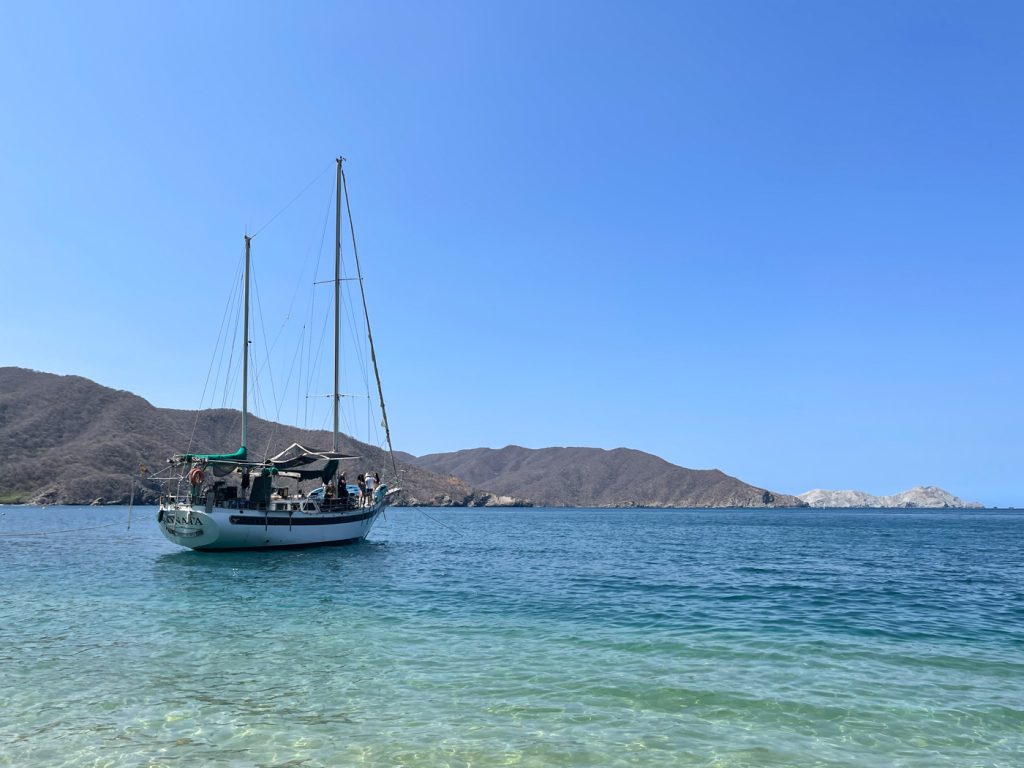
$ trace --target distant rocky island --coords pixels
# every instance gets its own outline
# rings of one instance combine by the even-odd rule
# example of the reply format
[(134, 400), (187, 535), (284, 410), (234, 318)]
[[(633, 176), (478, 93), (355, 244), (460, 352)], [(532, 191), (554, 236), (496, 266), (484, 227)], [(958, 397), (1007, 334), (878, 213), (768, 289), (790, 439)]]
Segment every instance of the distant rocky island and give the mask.
[[(196, 411), (157, 408), (132, 393), (104, 387), (87, 379), (8, 367), (0, 368), (0, 503), (59, 504), (128, 503), (130, 483), (134, 477), (137, 503), (155, 503), (161, 487), (149, 477), (173, 454), (188, 448), (197, 452), (221, 451), (237, 442), (241, 413), (228, 409)], [(509, 446), (499, 449), (481, 448), (422, 456), (396, 452), (402, 493), (397, 503), (412, 506), (519, 506), (695, 508), (883, 507), (977, 507), (931, 485), (885, 498), (852, 491), (811, 491), (798, 497), (753, 486), (716, 469), (687, 469), (638, 450), (567, 447), (537, 449)], [(329, 445), (329, 432), (305, 430), (252, 417), (249, 424), (250, 445), (264, 446), (271, 455), (295, 442), (310, 446)], [(341, 451), (362, 457), (358, 471), (388, 468), (391, 459), (381, 449), (342, 435)]]
[(907, 491), (887, 496), (876, 496), (860, 491), (849, 490), (835, 491), (816, 489), (799, 495), (800, 499), (810, 507), (819, 508), (984, 508), (982, 504), (975, 502), (967, 502), (936, 486), (918, 486)]

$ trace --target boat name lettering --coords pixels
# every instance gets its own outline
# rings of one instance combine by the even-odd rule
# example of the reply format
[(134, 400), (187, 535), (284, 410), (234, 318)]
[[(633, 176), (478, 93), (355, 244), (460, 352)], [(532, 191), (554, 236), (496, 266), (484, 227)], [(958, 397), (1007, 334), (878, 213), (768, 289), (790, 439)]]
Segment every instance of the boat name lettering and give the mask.
[(197, 526), (202, 527), (202, 520), (197, 516), (187, 512), (185, 515), (180, 515), (172, 514), (164, 516), (164, 523), (168, 526)]

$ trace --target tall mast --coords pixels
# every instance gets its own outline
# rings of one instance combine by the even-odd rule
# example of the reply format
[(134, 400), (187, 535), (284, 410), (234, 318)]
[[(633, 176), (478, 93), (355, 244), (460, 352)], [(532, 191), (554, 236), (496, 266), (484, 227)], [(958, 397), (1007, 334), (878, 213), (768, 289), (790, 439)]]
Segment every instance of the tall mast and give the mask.
[(333, 402), (333, 452), (339, 452), (339, 403), (340, 399), (339, 382), (340, 347), (340, 292), (341, 270), (341, 195), (342, 163), (344, 158), (339, 156), (336, 160), (336, 199), (335, 244), (335, 271), (334, 290), (335, 294), (334, 309), (334, 379)]
[(248, 405), (248, 373), (249, 351), (249, 298), (250, 276), (250, 245), (251, 237), (246, 234), (245, 239), (244, 297), (243, 365), (242, 386), (242, 411), (241, 444), (242, 449), (247, 448)]

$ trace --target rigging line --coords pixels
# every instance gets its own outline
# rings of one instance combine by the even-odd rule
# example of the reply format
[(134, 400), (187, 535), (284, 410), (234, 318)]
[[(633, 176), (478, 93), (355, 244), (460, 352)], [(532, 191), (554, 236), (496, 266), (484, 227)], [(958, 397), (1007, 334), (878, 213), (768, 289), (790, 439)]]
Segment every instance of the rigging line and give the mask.
[(306, 350), (309, 346), (309, 330), (308, 326), (304, 325), (301, 332), (299, 342), (300, 361), (299, 368), (299, 380), (296, 389), (296, 407), (294, 424), (298, 426), (302, 426), (304, 421), (300, 414), (304, 407), (304, 403), (302, 383), (306, 377), (305, 372)]
[(325, 414), (322, 425), (319, 429), (321, 431), (327, 432), (332, 430), (328, 428), (329, 424), (331, 421), (333, 414), (329, 409)]
[[(353, 391), (359, 390), (364, 391), (368, 402), (370, 398), (369, 373), (365, 352), (366, 340), (357, 321), (354, 308), (356, 303), (353, 299), (350, 290), (346, 289), (348, 293), (348, 299), (345, 303), (347, 310), (345, 336), (347, 344), (345, 348), (348, 352), (348, 357), (355, 361), (355, 370), (342, 371), (342, 375), (346, 380), (346, 386)], [(352, 412), (352, 426), (354, 430), (353, 434), (363, 434), (358, 426), (359, 422), (357, 411), (357, 403), (354, 401), (348, 406)]]
[(45, 536), (53, 534), (66, 533), (101, 529), (103, 528), (122, 525), (124, 523), (118, 522), (101, 525), (77, 528), (61, 529), (49, 531), (31, 532), (0, 532), (0, 536), (7, 537), (14, 537)]
[[(311, 292), (310, 307), (310, 315), (306, 330), (304, 356), (303, 360), (305, 372), (305, 388), (299, 387), (297, 395), (308, 394), (310, 388), (311, 368), (311, 355), (314, 329), (313, 322), (315, 299), (315, 292)], [(308, 398), (302, 398), (301, 404), (303, 412), (302, 420), (297, 419), (297, 423), (308, 429), (309, 422), (309, 413)]]
[(352, 347), (354, 349), (359, 367), (359, 371), (362, 375), (367, 392), (369, 391), (369, 371), (366, 358), (365, 349), (365, 341), (357, 329), (358, 324), (356, 319), (355, 310), (356, 301), (352, 300), (352, 291), (351, 286), (346, 286), (346, 291), (349, 299), (346, 303), (349, 315), (350, 324), (349, 328)]
[[(200, 396), (195, 420), (189, 436), (185, 453), (189, 453), (196, 434), (196, 429), (199, 425), (199, 412), (203, 410), (207, 393), (210, 389), (210, 380), (216, 381), (216, 376), (219, 376), (219, 370), (215, 376), (214, 369), (217, 363), (217, 357), (224, 332), (224, 327), (230, 312), (231, 303), (229, 299), (224, 302), (224, 311), (220, 319), (220, 327), (217, 332), (217, 336), (210, 359), (210, 365), (206, 373), (206, 379), (203, 383), (203, 392)], [(211, 393), (211, 399), (217, 395)], [(216, 389), (216, 384), (214, 384), (214, 392)]]
[[(288, 376), (282, 388), (282, 393), (279, 399), (277, 398), (273, 380), (272, 381), (272, 389), (274, 389), (276, 416), (279, 416), (284, 403), (288, 395), (288, 389), (292, 375), (294, 371), (295, 358), (301, 350), (301, 340), (300, 345), (296, 346)], [(280, 340), (285, 327), (291, 319), (291, 308), (290, 308), (278, 329), (275, 338), (269, 345), (266, 350), (266, 356), (269, 365), (270, 358)], [(264, 319), (261, 313), (261, 327), (266, 328), (263, 323)], [(301, 332), (305, 331), (304, 325)]]
[[(214, 388), (211, 394), (210, 408), (215, 407), (217, 398), (216, 389), (221, 379), (221, 372), (224, 366), (224, 360), (230, 347), (229, 340), (229, 319), (234, 315), (236, 321), (232, 324), (237, 327), (237, 315), (241, 302), (240, 295), (242, 290), (237, 290), (230, 294), (227, 304), (222, 332), (218, 337), (217, 348), (219, 355), (217, 362), (217, 371), (214, 377)], [(242, 274), (244, 267), (244, 254), (240, 260), (234, 283), (239, 289), (241, 288)]]
[[(226, 324), (232, 303), (231, 296), (225, 304), (225, 308), (217, 338), (211, 358), (199, 405), (189, 438), (187, 445), (186, 453), (190, 453), (198, 423), (213, 370), (214, 364), (217, 358), (217, 352), (220, 347)], [(211, 404), (215, 397), (215, 393), (211, 393)]]
[(322, 350), (326, 336), (329, 317), (325, 314), (319, 342), (316, 349), (316, 353), (312, 357), (312, 362), (309, 371), (309, 377), (307, 385), (307, 405), (309, 401), (308, 393), (311, 388), (313, 379), (320, 370), (322, 362), (321, 350)]
[(329, 164), (318, 174), (288, 203), (273, 216), (252, 235), (250, 239), (254, 238), (264, 230), (293, 204), (329, 170), (334, 163)]
[(464, 535), (459, 531), (453, 527), (449, 526), (425, 512), (419, 507), (417, 507), (417, 510), (426, 517), (441, 526), (455, 533), (460, 536)]
[[(214, 348), (214, 352), (211, 359), (200, 400), (200, 409), (205, 402), (205, 396), (207, 392), (219, 350), (224, 331), (224, 327), (227, 321), (232, 303), (230, 299), (225, 303), (225, 307)], [(195, 428), (193, 427), (193, 435)]]
[[(273, 373), (273, 366), (270, 356), (271, 349), (267, 345), (267, 336), (258, 285), (258, 281), (253, 277), (254, 292), (256, 296), (257, 310), (264, 343), (263, 348), (267, 374), (270, 378), (272, 403), (279, 414), (280, 408)], [(254, 374), (254, 384), (261, 412), (267, 416), (276, 411), (267, 407), (264, 391), (261, 385), (259, 373), (260, 369), (254, 356), (253, 361)], [(276, 423), (270, 428), (268, 443), (264, 458), (269, 454), (271, 444), (276, 434), (277, 427)]]
[(310, 296), (309, 332), (306, 349), (305, 367), (306, 371), (305, 393), (307, 396), (304, 411), (303, 426), (309, 427), (308, 395), (311, 389), (313, 372), (312, 365), (312, 346), (317, 293), (316, 288), (326, 237), (327, 226), (329, 221), (331, 204), (333, 200), (335, 191), (335, 182), (332, 178), (330, 193), (327, 199), (327, 204), (321, 236), (320, 245), (313, 271), (313, 281), (310, 290)]
[[(314, 252), (315, 245), (311, 244), (307, 249), (301, 266), (297, 271), (298, 276), (284, 319), (271, 347), (271, 351), (275, 348), (284, 327), (291, 318), (292, 314), (298, 295), (299, 290), (302, 284), (302, 275), (305, 271), (310, 259), (311, 254)], [(316, 264), (319, 265), (320, 255), (322, 251), (328, 225), (330, 212), (330, 200), (328, 197), (328, 204), (324, 214), (324, 218)], [(314, 268), (314, 282), (316, 276)], [(330, 191), (333, 192), (333, 183)]]
[(278, 407), (275, 417), (279, 419), (281, 413), (292, 376), (295, 374), (296, 364), (300, 357), (301, 347), (297, 346), (293, 355), (291, 365), (290, 364), (288, 375), (283, 386), (283, 391), (281, 403)]
[[(231, 340), (237, 333), (238, 328), (241, 322), (240, 318), (241, 314), (242, 303), (239, 289), (236, 293), (233, 303), (233, 319), (230, 326), (225, 332), (218, 367), (216, 382), (221, 382), (221, 370), (224, 369), (224, 388), (221, 394), (221, 402), (226, 402), (228, 382), (231, 376), (231, 370), (233, 362), (233, 345)], [(216, 389), (211, 394), (210, 408), (216, 407)], [(241, 275), (237, 281), (238, 288), (241, 289)]]
[[(258, 373), (253, 382), (255, 393), (255, 398), (262, 414), (269, 414), (271, 410), (266, 407), (266, 401), (263, 388), (260, 383)], [(273, 437), (273, 434), (275, 427), (271, 427), (270, 430)], [(269, 453), (265, 453), (263, 457), (265, 460)], [(258, 367), (254, 360), (253, 366), (254, 368)], [(255, 412), (251, 412), (253, 416), (256, 416)]]
[[(237, 355), (239, 366), (232, 371), (236, 357), (236, 350), (241, 344), (241, 335), (239, 331), (244, 322), (242, 309), (244, 304), (244, 299), (240, 298), (235, 311), (235, 325), (231, 350), (228, 356), (228, 365), (225, 377), (224, 389), (222, 393), (222, 401), (221, 408), (228, 408), (228, 391), (234, 391), (242, 368), (241, 354)], [(239, 282), (240, 286), (240, 293), (245, 293), (242, 285), (244, 278), (240, 276)]]
[[(303, 324), (300, 328), (300, 332), (296, 346), (292, 364), (293, 372), (297, 361), (298, 367), (296, 377), (297, 381), (296, 386), (295, 415), (292, 424), (300, 427), (299, 412), (301, 405), (301, 393), (303, 377), (303, 353), (306, 336), (306, 326)], [(287, 395), (287, 384), (286, 386), (286, 395), (282, 399), (282, 408)], [(292, 372), (289, 372), (288, 383), (290, 383)]]
[(394, 454), (390, 433), (379, 370), (376, 358), (361, 271), (348, 192), (344, 169), (342, 164), (341, 169), (341, 175), (345, 196), (346, 208), (353, 248), (354, 257), (362, 300), (368, 338), (370, 345), (370, 353), (376, 379), (386, 438), (389, 452), (396, 478), (398, 474), (397, 464)]
[[(311, 303), (311, 311), (310, 324), (306, 352), (306, 370), (305, 395), (306, 406), (304, 412), (304, 423), (307, 427), (310, 423), (309, 404), (309, 397), (313, 387), (313, 382), (317, 375), (321, 364), (320, 354), (326, 334), (328, 317), (324, 315), (322, 328), (314, 353), (315, 327), (313, 318), (316, 301), (315, 291)], [(311, 417), (315, 420), (315, 414)]]
[(277, 410), (275, 414), (275, 426), (271, 429), (270, 436), (267, 443), (266, 455), (269, 455), (272, 441), (277, 429), (277, 425), (282, 421), (280, 417), (287, 391), (293, 374), (295, 370), (296, 359), (299, 355), (300, 349), (297, 347), (293, 356), (289, 372), (283, 387), (283, 392), (280, 404), (277, 405)]
[[(256, 296), (257, 312), (263, 337), (263, 346), (264, 356), (267, 366), (267, 374), (270, 378), (272, 402), (276, 405), (278, 400), (276, 393), (276, 388), (273, 373), (273, 367), (270, 358), (272, 350), (267, 344), (268, 336), (265, 329), (264, 315), (258, 285), (258, 281), (253, 273), (253, 280), (254, 292)], [(263, 405), (265, 414), (272, 412), (266, 406), (264, 401)]]

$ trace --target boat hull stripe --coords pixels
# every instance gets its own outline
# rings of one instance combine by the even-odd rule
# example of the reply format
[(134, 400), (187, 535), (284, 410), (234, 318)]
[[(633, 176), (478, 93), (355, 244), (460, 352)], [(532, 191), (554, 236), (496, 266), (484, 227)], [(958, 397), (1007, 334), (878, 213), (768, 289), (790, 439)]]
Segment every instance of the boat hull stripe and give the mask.
[(352, 538), (330, 541), (289, 544), (256, 546), (230, 547), (218, 547), (214, 546), (193, 548), (193, 551), (210, 553), (223, 552), (257, 551), (272, 550), (305, 549), (326, 546), (338, 546), (359, 544), (365, 537)]
[(229, 523), (233, 525), (276, 526), (290, 526), (294, 527), (316, 525), (336, 525), (363, 521), (376, 515), (380, 510), (373, 510), (359, 515), (345, 516), (317, 516), (313, 517), (301, 516), (288, 517), (284, 516), (263, 516), (233, 515), (229, 517)]

